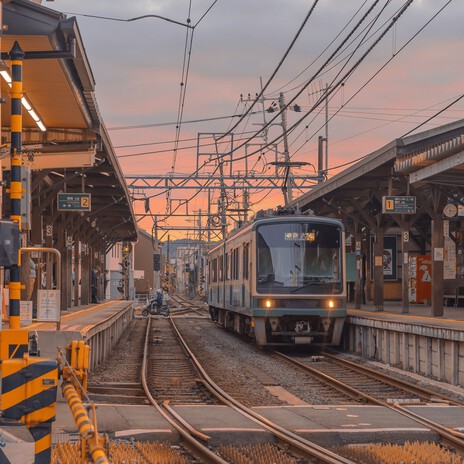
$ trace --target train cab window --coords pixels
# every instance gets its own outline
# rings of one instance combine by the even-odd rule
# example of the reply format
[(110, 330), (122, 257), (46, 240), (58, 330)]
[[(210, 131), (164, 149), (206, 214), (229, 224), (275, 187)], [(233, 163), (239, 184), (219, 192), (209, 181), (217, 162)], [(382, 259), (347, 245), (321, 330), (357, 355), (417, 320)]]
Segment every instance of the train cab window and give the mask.
[(298, 222), (263, 224), (257, 228), (257, 289), (258, 293), (295, 293), (300, 294), (341, 293), (343, 289), (343, 283), (341, 256), (342, 244), (342, 231), (339, 225), (308, 220), (307, 222)]

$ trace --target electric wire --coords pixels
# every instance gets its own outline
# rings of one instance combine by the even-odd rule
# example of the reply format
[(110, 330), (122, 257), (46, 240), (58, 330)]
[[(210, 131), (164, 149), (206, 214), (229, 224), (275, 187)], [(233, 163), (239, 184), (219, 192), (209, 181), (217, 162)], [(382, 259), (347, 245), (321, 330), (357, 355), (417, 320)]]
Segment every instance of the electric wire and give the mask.
[[(448, 0), (448, 2), (441, 7), (430, 19), (411, 36), (409, 40), (404, 43), (402, 47), (379, 68), (345, 103), (344, 106), (345, 106), (357, 96), (378, 74), (397, 56), (428, 26), (453, 0)], [(306, 141), (303, 146), (310, 140), (320, 131), (323, 126), (320, 126)], [(331, 116), (327, 122), (333, 119), (343, 107), (342, 107)], [(301, 147), (296, 151), (298, 152), (302, 147)], [(307, 125), (305, 131), (308, 127)]]
[[(379, 0), (375, 0), (371, 6), (350, 32), (341, 43), (323, 64), (319, 68), (295, 96), (287, 103), (284, 106), (264, 127), (255, 133), (255, 135), (250, 138), (250, 140), (259, 135), (265, 128), (270, 126), (299, 96), (319, 74), (333, 59), (347, 42), (354, 33), (361, 25), (379, 2)], [(302, 122), (313, 110), (319, 106), (322, 97), (320, 97), (317, 103), (301, 118), (298, 121), (293, 127), (294, 128)], [(283, 136), (282, 134), (269, 143), (271, 144), (278, 142)], [(248, 142), (244, 142), (236, 148), (241, 148)], [(291, 130), (287, 130), (287, 134), (291, 133)], [(363, 60), (366, 55), (367, 57), (367, 52), (362, 58)], [(371, 48), (367, 51), (370, 52)], [(408, 0), (411, 2), (414, 0)], [(375, 42), (376, 45), (379, 42)]]
[[(335, 42), (343, 32), (349, 25), (359, 13), (366, 4), (368, 0), (365, 0), (364, 2), (352, 16), (348, 22), (345, 25), (331, 41), (319, 54), (315, 59), (298, 74), (288, 82), (279, 88), (270, 93), (277, 93), (284, 90), (285, 88), (301, 76), (305, 72), (315, 63), (320, 59), (323, 55)], [(295, 90), (295, 88), (285, 91), (285, 93)]]
[[(375, 0), (371, 6), (361, 19), (342, 42), (321, 67), (301, 91), (293, 98), (291, 102), (284, 106), (286, 109), (301, 93), (309, 84), (313, 80), (317, 77), (318, 73), (326, 66), (346, 43), (349, 39), (360, 26), (375, 7), (380, 0)], [(255, 99), (247, 111), (251, 109), (258, 100), (275, 75), (277, 71), (282, 64), (286, 56), (285, 54), (276, 69), (266, 85), (262, 89), (259, 95)], [(312, 7), (291, 44), (287, 50), (287, 54), (290, 51), (302, 29), (309, 18), (317, 2), (315, 2)], [(262, 132), (263, 128), (258, 131), (246, 141), (233, 150), (236, 151), (244, 146)], [(240, 119), (229, 131), (233, 131), (246, 116), (247, 112), (246, 112), (241, 115)], [(280, 111), (272, 120), (267, 123), (267, 127), (277, 118), (280, 113)], [(276, 141), (280, 140), (281, 136), (272, 141), (269, 145), (271, 145)], [(315, 104), (309, 112), (319, 105)], [(239, 160), (244, 158), (237, 158)], [(256, 152), (251, 153), (255, 154)], [(195, 171), (194, 175), (196, 175)]]
[[(175, 122), (169, 122), (155, 123), (134, 125), (118, 126), (107, 128), (108, 131), (118, 131), (123, 130), (138, 129), (158, 127), (176, 125), (177, 121)], [(226, 116), (219, 116), (215, 117), (198, 119), (194, 120), (183, 121), (183, 124), (187, 124), (194, 123), (215, 121), (223, 119), (230, 119), (234, 118), (241, 117), (241, 115), (228, 115)], [(250, 114), (256, 114), (260, 112), (258, 111), (257, 112), (253, 112)]]
[[(184, 46), (184, 52), (181, 77), (179, 100), (178, 101), (177, 120), (175, 138), (171, 167), (171, 174), (174, 173), (177, 157), (177, 150), (179, 143), (180, 135), (182, 127), (182, 122), (188, 78), (191, 57), (191, 53), (193, 45), (193, 29), (187, 29)], [(166, 202), (166, 211), (168, 210), (169, 206), (170, 189), (168, 188)], [(188, 20), (186, 21), (190, 22), (192, 0), (190, 0), (189, 3)]]
[[(355, 95), (361, 91), (363, 87), (369, 83), (394, 57), (394, 56), (398, 55), (401, 50), (407, 45), (439, 14), (452, 0), (451, 0), (435, 15), (430, 19), (428, 23), (421, 28), (399, 51), (395, 53), (395, 54), (388, 62), (384, 64), (374, 76), (372, 76), (370, 80), (360, 89), (359, 89), (357, 93), (350, 98), (350, 100), (343, 105), (345, 107), (347, 103), (353, 99)], [(421, 125), (425, 124), (429, 121), (435, 117), (448, 109), (453, 105), (457, 103), (458, 101), (464, 97), (464, 95), (459, 97), (453, 102), (430, 118)], [(366, 157), (364, 156), (357, 159), (336, 167), (329, 168), (330, 170), (346, 166), (362, 159)], [(404, 135), (406, 135), (413, 131), (417, 129), (416, 128)]]
[[(365, 58), (375, 47), (385, 35), (392, 26), (402, 15), (414, 0), (408, 0), (391, 21), (387, 27), (367, 50), (348, 71), (345, 76), (353, 74), (353, 72)], [(307, 116), (307, 113), (292, 126), (292, 129), (296, 128)], [(246, 158), (258, 152), (256, 151), (235, 159), (235, 161)], [(219, 166), (222, 156), (214, 158), (210, 158), (209, 162), (216, 160)], [(281, 138), (281, 135), (266, 145), (269, 146)], [(333, 93), (334, 89), (337, 88), (344, 79), (342, 78), (332, 90), (330, 93)], [(202, 190), (201, 187), (192, 197), (193, 200)], [(192, 179), (197, 174), (200, 168), (195, 170), (191, 177)], [(358, 24), (355, 29), (359, 26), (366, 16), (366, 14)], [(151, 196), (160, 196), (162, 193)], [(313, 109), (319, 105), (313, 105)], [(343, 43), (350, 37), (348, 36)], [(216, 167), (215, 172), (217, 171), (218, 167)], [(373, 6), (378, 3), (376, 1)], [(352, 35), (353, 31), (349, 34)], [(207, 163), (203, 163), (204, 166)], [(369, 11), (371, 11), (372, 7)], [(325, 93), (329, 93), (329, 91)]]
[[(338, 81), (335, 85), (329, 87), (326, 91), (324, 95), (327, 98), (347, 80), (359, 66), (369, 54), (374, 49), (400, 17), (403, 15), (406, 10), (414, 0), (407, 0), (397, 14), (393, 18), (388, 25), (372, 44), (361, 56), (349, 70)], [(319, 106), (322, 100), (322, 97), (315, 103), (310, 110), (295, 122), (287, 131), (288, 134), (295, 130), (307, 116)], [(268, 145), (278, 142), (284, 135), (280, 135), (273, 139)], [(301, 94), (304, 88), (289, 102), (284, 106), (287, 107)], [(257, 153), (257, 151), (255, 151), (244, 156), (251, 156)], [(244, 157), (240, 157), (235, 159), (238, 160), (244, 159)], [(360, 21), (356, 27), (359, 27)], [(365, 16), (361, 19), (364, 20)], [(240, 146), (235, 149), (241, 148)], [(347, 37), (344, 42), (348, 39)], [(350, 35), (354, 32), (352, 31)]]
[(211, 10), (217, 2), (219, 0), (214, 0), (214, 1), (210, 6), (200, 18), (196, 23), (194, 26), (195, 27), (199, 26), (198, 25)]
[[(261, 89), (259, 93), (254, 100), (250, 106), (248, 111), (251, 111), (252, 109), (263, 95), (267, 88), (270, 84), (280, 69), (284, 62), (300, 35), (302, 31), (313, 12), (319, 0), (314, 0), (312, 5), (304, 20), (289, 46), (275, 69), (266, 83)], [(242, 118), (230, 129), (231, 133), (241, 122), (246, 115), (242, 115)]]
[(187, 28), (193, 29), (193, 26), (168, 18), (159, 15), (149, 14), (131, 18), (126, 19), (118, 18), (88, 14), (67, 12), (63, 12), (63, 14), (68, 15), (78, 16), (96, 19), (106, 20), (118, 22), (133, 22), (139, 20), (150, 18), (154, 18), (163, 20), (172, 23), (183, 26)]

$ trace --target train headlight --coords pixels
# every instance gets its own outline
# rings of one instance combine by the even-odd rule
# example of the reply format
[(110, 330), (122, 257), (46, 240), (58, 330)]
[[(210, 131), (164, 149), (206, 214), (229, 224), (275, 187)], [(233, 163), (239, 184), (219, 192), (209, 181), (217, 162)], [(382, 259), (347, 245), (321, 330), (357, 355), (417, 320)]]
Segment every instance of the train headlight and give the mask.
[(259, 300), (258, 305), (259, 307), (267, 309), (270, 309), (275, 307), (275, 302), (274, 300), (270, 298), (265, 298), (267, 299), (263, 299)]
[(338, 307), (338, 301), (334, 299), (330, 299), (326, 301), (326, 307), (330, 309), (334, 309), (334, 308)]

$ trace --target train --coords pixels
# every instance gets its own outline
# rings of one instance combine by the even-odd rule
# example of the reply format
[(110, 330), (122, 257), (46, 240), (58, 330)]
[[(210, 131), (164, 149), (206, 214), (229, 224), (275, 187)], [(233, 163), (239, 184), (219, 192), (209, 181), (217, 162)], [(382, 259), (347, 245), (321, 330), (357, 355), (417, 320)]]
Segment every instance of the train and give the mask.
[(309, 215), (287, 210), (279, 209), (259, 212), (250, 222), (234, 230), (207, 254), (207, 301), (211, 318), (222, 326), (240, 334), (252, 337), (258, 345), (320, 345), (339, 346), (346, 316), (346, 305), (347, 297), (345, 251), (345, 228), (340, 220)]

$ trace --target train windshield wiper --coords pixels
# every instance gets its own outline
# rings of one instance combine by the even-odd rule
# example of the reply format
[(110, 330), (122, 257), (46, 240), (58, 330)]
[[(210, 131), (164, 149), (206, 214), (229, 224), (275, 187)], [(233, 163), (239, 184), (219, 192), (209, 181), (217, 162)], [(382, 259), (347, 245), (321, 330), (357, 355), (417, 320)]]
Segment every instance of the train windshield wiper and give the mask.
[[(298, 291), (314, 285), (317, 284), (321, 283), (321, 279), (320, 278), (312, 277), (314, 278), (310, 278), (308, 282), (304, 283), (303, 285), (296, 288), (290, 291), (290, 293), (294, 293)], [(309, 279), (304, 279), (307, 280)]]

